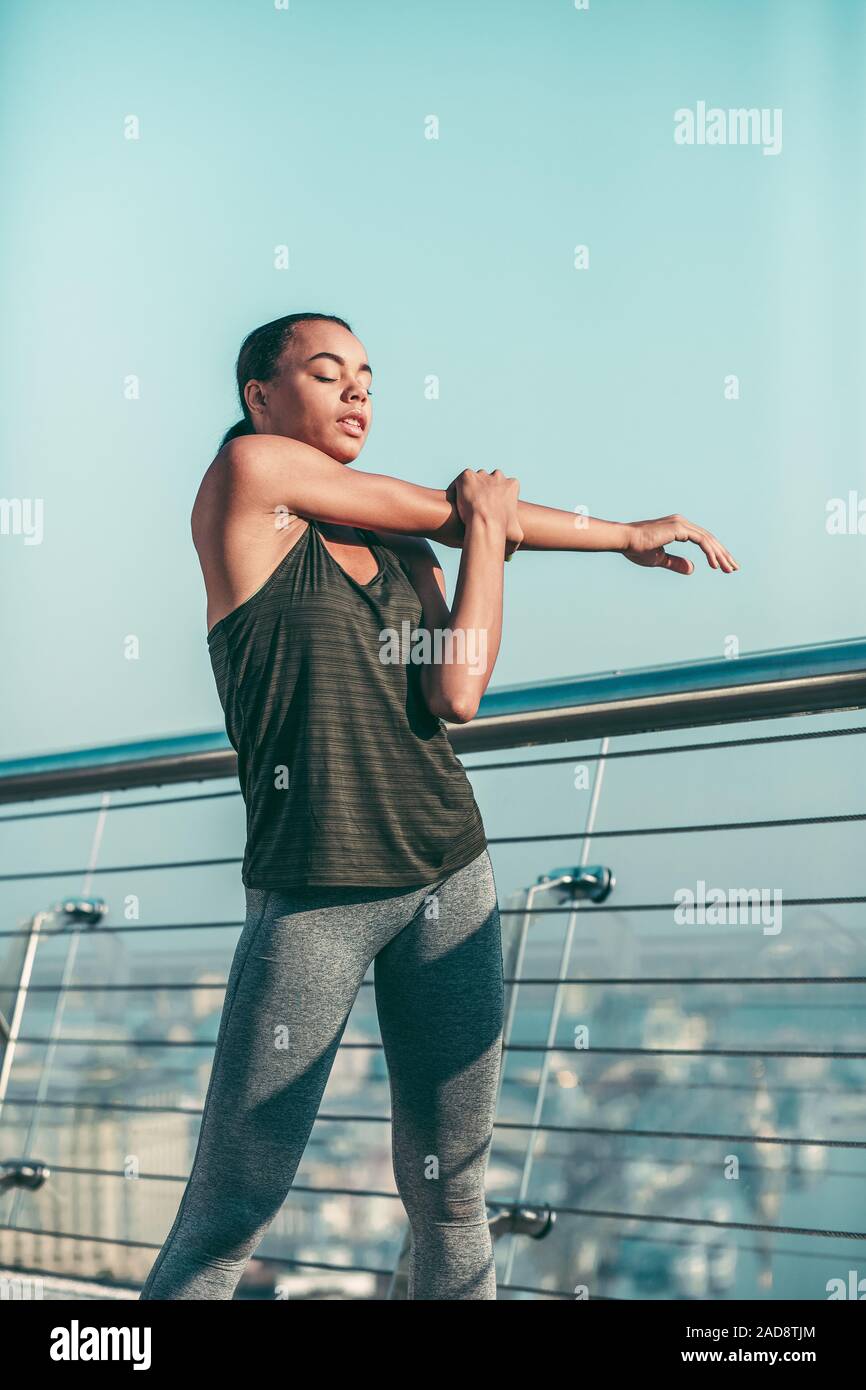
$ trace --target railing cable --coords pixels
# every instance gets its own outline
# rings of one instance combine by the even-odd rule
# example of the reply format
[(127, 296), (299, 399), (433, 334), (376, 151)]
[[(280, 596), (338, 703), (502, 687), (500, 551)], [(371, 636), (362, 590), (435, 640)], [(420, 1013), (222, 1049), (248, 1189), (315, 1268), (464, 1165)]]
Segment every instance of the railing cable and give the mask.
[[(565, 1041), (560, 1044), (509, 1043), (502, 1050), (516, 1053), (593, 1055), (697, 1057), (706, 1058), (722, 1057), (849, 1060), (866, 1060), (866, 1051), (829, 1050), (739, 1049), (712, 1048), (706, 1049), (684, 1049), (678, 1048), (593, 1046), (577, 1049)], [(39, 1045), (52, 1043), (56, 1046), (85, 1047), (176, 1048), (216, 1048), (215, 1040), (181, 1039), (99, 1038), (76, 1037), (60, 1039), (21, 1035), (18, 1042)], [(340, 1050), (384, 1052), (383, 1044), (370, 1041), (350, 1041), (340, 1043)]]
[[(650, 1213), (642, 1213), (568, 1206), (551, 1207), (557, 1214), (586, 1217), (603, 1220), (633, 1221), (725, 1230), (738, 1230), (823, 1238), (866, 1240), (866, 1231), (791, 1226), (766, 1223), (730, 1221), (704, 1217), (692, 1217)], [(50, 1238), (115, 1245), (131, 1248), (161, 1249), (157, 1244), (124, 1238), (102, 1236), (15, 1226), (0, 1222), (0, 1231), (7, 1230), (21, 1234), (45, 1236)], [(524, 1205), (496, 1201), (489, 1204), (500, 1211), (520, 1209)], [(257, 1255), (253, 1258), (279, 1261), (282, 1257)], [(393, 1271), (377, 1271), (390, 1275)]]
[[(733, 822), (654, 827), (641, 827), (594, 831), (592, 838), (617, 838), (696, 833), (708, 833), (849, 823), (866, 821), (865, 812), (834, 815)], [(167, 861), (148, 863), (103, 866), (94, 871), (100, 875), (217, 867), (241, 863), (242, 855), (211, 859)], [(486, 842), (490, 845), (542, 843), (583, 839), (582, 831), (569, 830), (565, 832), (547, 832), (533, 835), (490, 836)], [(50, 869), (0, 875), (0, 882), (17, 882), (78, 876), (89, 871), (81, 868)]]
[[(174, 931), (243, 928), (244, 920), (236, 920), (189, 923), (162, 923), (117, 926), (111, 925), (99, 925), (100, 935), (167, 930)], [(587, 905), (584, 910), (590, 914), (619, 913), (649, 911), (676, 911), (677, 903), (670, 901), (661, 903), (595, 904)], [(828, 906), (866, 903), (866, 896), (849, 896), (785, 898), (783, 906)], [(41, 936), (65, 935), (71, 931), (93, 932), (93, 927), (75, 924), (41, 932)], [(568, 906), (531, 909), (529, 916), (559, 915), (571, 910)], [(17, 937), (29, 935), (29, 928), (0, 930), (0, 938)], [(525, 914), (526, 908), (499, 908), (499, 917)]]
[[(620, 750), (607, 754), (608, 759), (629, 758), (751, 746), (766, 745), (865, 734), (866, 726), (856, 726), (835, 730), (825, 730), (779, 735), (750, 737), (741, 739), (717, 740), (688, 744)], [(547, 766), (559, 764), (583, 763), (598, 760), (602, 755), (598, 753), (583, 753), (578, 751), (571, 754), (545, 758), (520, 759), (509, 762), (475, 764), (466, 767), (466, 772)]]
[[(866, 1149), (866, 1141), (829, 1139), (807, 1137), (665, 1130), (648, 1130), (625, 1127), (616, 1129), (605, 1126), (569, 1125), (500, 1120), (496, 1118), (493, 1129), (524, 1132), (532, 1130), (539, 1133), (558, 1135), (590, 1135), (609, 1138), (654, 1138), (695, 1142), (711, 1142), (852, 1149)], [(55, 1108), (89, 1109), (127, 1113), (170, 1114), (201, 1118), (203, 1111), (202, 1107), (136, 1105), (132, 1103), (97, 1102), (88, 1100), (50, 1100), (41, 1102), (29, 1097), (12, 1097), (7, 1098), (7, 1104), (32, 1105), (45, 1104)], [(319, 1112), (315, 1123), (364, 1123), (390, 1125), (391, 1115)], [(845, 1095), (845, 1092), (830, 1092), (831, 1095)], [(829, 1094), (822, 1088), (821, 1095)]]
[[(633, 758), (776, 744), (866, 734), (866, 725), (833, 730), (824, 730), (726, 740), (716, 740), (687, 744), (619, 750), (608, 755), (610, 759)], [(540, 767), (597, 761), (600, 754), (577, 751), (571, 754), (547, 758), (530, 758), (504, 762), (476, 764), (465, 767), (468, 772)], [(116, 803), (111, 806), (112, 812), (156, 806), (163, 806), (202, 800), (214, 800), (242, 795), (239, 786), (224, 791), (212, 793), (204, 792), (169, 798), (150, 798), (132, 802)], [(101, 808), (97, 805), (18, 814), (0, 817), (0, 824), (13, 821), (48, 818), (69, 815), (94, 814)]]
[[(752, 985), (841, 985), (866, 983), (866, 976), (774, 976), (744, 977), (734, 976), (718, 977), (712, 976), (690, 977), (672, 976), (650, 977), (562, 977), (521, 977), (503, 977), (503, 983), (539, 986), (576, 985), (634, 986), (649, 985)], [(189, 982), (75, 983), (68, 986), (70, 993), (83, 992), (151, 992), (159, 990), (197, 991), (224, 990), (228, 983), (222, 980), (213, 982)], [(29, 992), (51, 992), (65, 986), (60, 981), (29, 986)], [(364, 979), (361, 988), (374, 988), (373, 979)], [(0, 982), (0, 992), (15, 987)], [(798, 1003), (793, 1007), (808, 1007)], [(827, 1007), (839, 1008), (838, 1004)]]
[[(116, 803), (109, 808), (113, 811), (147, 808), (157, 806), (162, 808), (190, 802), (210, 801), (240, 797), (241, 791), (239, 786), (225, 791), (192, 793), (182, 796), (163, 798), (156, 797), (135, 801)], [(54, 809), (46, 811), (29, 812), (5, 816), (0, 816), (0, 825), (6, 823), (44, 819), (65, 816), (95, 814), (100, 810), (100, 806), (86, 806)]]

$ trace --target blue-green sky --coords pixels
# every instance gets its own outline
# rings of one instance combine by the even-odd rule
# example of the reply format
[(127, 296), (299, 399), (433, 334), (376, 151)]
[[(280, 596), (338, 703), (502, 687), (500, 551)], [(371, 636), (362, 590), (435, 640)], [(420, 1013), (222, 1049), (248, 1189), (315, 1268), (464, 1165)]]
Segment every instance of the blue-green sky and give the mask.
[[(232, 369), (248, 330), (289, 311), (319, 310), (349, 319), (375, 367), (375, 426), (358, 466), (443, 488), (466, 466), (517, 475), (525, 499), (624, 521), (681, 511), (718, 534), (742, 566), (732, 577), (710, 571), (695, 548), (692, 578), (640, 569), (613, 555), (520, 553), (506, 569), (506, 620), (494, 685), (721, 655), (733, 635), (743, 651), (843, 639), (864, 633), (864, 535), (827, 534), (830, 499), (864, 499), (864, 169), (866, 162), (866, 0), (594, 0), (581, 12), (571, 0), (291, 0), (287, 10), (268, 0), (78, 0), (63, 5), (6, 0), (0, 9), (0, 276), (2, 283), (0, 498), (42, 500), (42, 544), (0, 533), (1, 758), (224, 727), (205, 642), (205, 593), (188, 526), (192, 500), (224, 430), (238, 417)], [(685, 834), (675, 827), (863, 813), (862, 736), (610, 761), (603, 778), (592, 858), (616, 872), (611, 915), (579, 916), (571, 971), (653, 976), (672, 941), (682, 973), (863, 975), (863, 904), (791, 907), (782, 938), (675, 930), (671, 915), (630, 910), (633, 904), (668, 903), (683, 885), (761, 885), (790, 899), (862, 894), (862, 822)], [(15, 927), (65, 893), (102, 893), (116, 927), (137, 899), (142, 924), (243, 922), (243, 808), (235, 778), (197, 788), (208, 800), (138, 808), (151, 791), (112, 794), (108, 812), (37, 817), (3, 824), (1, 872), (33, 875), (0, 884), (0, 930)], [(499, 755), (468, 758), (503, 905), (554, 866), (574, 864), (591, 796), (574, 778), (592, 742), (563, 763), (505, 772), (483, 768)], [(692, 1078), (781, 1090), (768, 1130), (862, 1139), (854, 1108), (832, 1109), (839, 1088), (863, 1094), (856, 1062), (803, 1063), (796, 1052), (759, 1068), (743, 1057), (695, 1065)], [(237, 930), (83, 934), (75, 974), (89, 981), (225, 978)], [(780, 1003), (759, 989), (734, 1013), (706, 1012), (712, 1046), (863, 1049), (859, 1014), (816, 989)], [(707, 107), (782, 110), (782, 148), (675, 144), (675, 111)], [(779, 1225), (863, 1230), (862, 1180), (841, 1177), (788, 1190)], [(718, 1096), (667, 1086), (687, 1072), (660, 1067), (658, 1100), (639, 1062), (653, 1129), (720, 1128)], [(703, 1001), (663, 988), (644, 1039), (701, 1046)], [(661, 736), (663, 744), (860, 725), (858, 712)], [(105, 1088), (113, 1058), (91, 1048), (52, 1061), (51, 1089)], [(586, 1010), (604, 1046), (624, 1043), (609, 994), (591, 989), (561, 1016), (562, 1029)], [(822, 1265), (805, 1259), (777, 1279), (778, 1297), (824, 1297)], [(531, 975), (557, 959), (565, 917), (535, 923)], [(582, 1063), (577, 1106), (594, 1103), (605, 1056)], [(63, 1028), (90, 1037), (89, 998), (72, 995)], [(40, 947), (39, 980), (59, 979), (63, 937)], [(12, 1086), (29, 1093), (40, 1051), (18, 1053)], [(796, 1121), (784, 1106), (804, 1078), (817, 1094)], [(43, 995), (31, 993), (23, 1031), (44, 1035)], [(18, 977), (13, 954), (21, 941), (0, 941), (0, 981)], [(233, 856), (235, 862), (189, 869), (146, 866)], [(440, 551), (452, 593), (458, 554)], [(537, 1164), (532, 1193), (556, 1189)], [(615, 835), (633, 827), (668, 827), (663, 835)], [(589, 247), (589, 269), (574, 269), (577, 245)], [(105, 1004), (99, 1026), (127, 1027)], [(739, 378), (739, 400), (724, 399), (727, 376)], [(613, 739), (614, 752), (659, 741)], [(746, 1133), (732, 1101), (724, 1125)], [(286, 245), (290, 268), (275, 269), (275, 247)], [(628, 1028), (643, 1028), (643, 999)]]
[[(188, 524), (193, 499), (223, 431), (238, 417), (232, 368), (248, 330), (287, 312), (316, 309), (349, 319), (375, 367), (375, 425), (359, 466), (442, 488), (467, 466), (518, 476), (525, 499), (624, 521), (680, 511), (717, 533), (742, 565), (734, 576), (711, 572), (696, 549), (692, 578), (642, 570), (613, 555), (520, 553), (506, 569), (506, 620), (494, 685), (721, 655), (733, 635), (743, 651), (843, 639), (864, 633), (864, 535), (826, 532), (831, 498), (866, 500), (863, 377), (866, 120), (866, 0), (592, 0), (582, 12), (569, 0), (293, 0), (282, 10), (270, 0), (75, 0), (65, 5), (6, 0), (0, 8), (0, 285), (4, 309), (0, 351), (0, 499), (40, 499), (45, 532), (39, 545), (0, 532), (0, 758), (224, 727), (205, 642), (205, 594)], [(863, 904), (822, 904), (862, 892), (863, 822), (685, 834), (676, 827), (863, 814), (863, 736), (613, 760), (605, 768), (591, 858), (616, 873), (610, 915), (579, 915), (569, 973), (655, 977), (672, 943), (682, 975), (863, 975)], [(201, 801), (138, 807), (151, 789), (63, 801), (3, 825), (0, 843), (0, 882), (0, 931), (16, 927), (65, 894), (104, 894), (109, 931), (83, 933), (74, 974), (83, 981), (225, 979), (243, 915), (244, 810), (235, 778), (166, 794), (207, 793)], [(784, 996), (745, 990), (739, 1012), (666, 987), (630, 1013), (601, 988), (569, 996), (558, 1038), (591, 1016), (594, 1043), (780, 1048), (775, 1061), (659, 1059), (657, 1093), (640, 1058), (641, 1116), (656, 1130), (749, 1132), (716, 1083), (779, 1093), (767, 1130), (857, 1141), (862, 1064), (785, 1059), (791, 1048), (862, 1050), (862, 1013), (848, 986)], [(536, 750), (569, 761), (501, 772), (497, 754), (466, 759), (489, 837), (500, 903), (577, 856), (590, 798), (574, 775), (597, 742)], [(665, 902), (698, 880), (785, 893), (785, 935), (674, 928), (672, 915), (631, 906)], [(864, 1230), (862, 1183), (845, 1153), (826, 1182), (788, 1186), (779, 1226)], [(676, 145), (674, 112), (700, 104), (782, 112), (780, 153), (752, 145)], [(51, 1095), (105, 1094), (117, 1052), (88, 1047), (49, 1060)], [(575, 1117), (597, 1102), (614, 1129), (626, 1114), (622, 1078), (604, 1055), (582, 1062)], [(857, 711), (661, 736), (664, 744), (862, 725)], [(823, 1279), (850, 1268), (835, 1242), (831, 1268), (811, 1259), (782, 1263), (774, 1297), (824, 1298)], [(535, 922), (529, 976), (555, 969), (565, 917)], [(63, 994), (65, 1038), (93, 1036), (89, 995)], [(112, 933), (137, 901), (142, 925), (231, 922), (233, 929)], [(101, 1002), (99, 1028), (135, 1028), (141, 995)], [(45, 1054), (26, 1043), (13, 1068), (12, 1088), (29, 1095)], [(40, 946), (37, 981), (58, 981), (66, 937)], [(49, 995), (30, 992), (23, 1034), (44, 1035)], [(540, 1039), (550, 994), (521, 995), (521, 1010)], [(0, 941), (0, 982), (16, 979), (21, 938)], [(554, 1195), (562, 1174), (535, 1164), (531, 1195)], [(150, 1064), (160, 1095), (171, 1066), (150, 1048), (133, 1084)], [(652, 1139), (652, 1158), (671, 1169), (676, 1150)], [(452, 593), (458, 554), (441, 550)], [(659, 739), (613, 739), (616, 753)], [(577, 245), (589, 247), (589, 269), (574, 269)], [(739, 378), (739, 400), (724, 399), (727, 376)], [(290, 268), (275, 269), (275, 247), (286, 245)], [(166, 863), (235, 858), (186, 870)], [(729, 1215), (754, 1221), (745, 1199)]]
[[(359, 466), (443, 487), (464, 467), (500, 468), (520, 478), (524, 498), (625, 521), (679, 510), (719, 534), (743, 567), (727, 578), (699, 563), (691, 579), (637, 569), (617, 556), (523, 554), (507, 570), (506, 629), (493, 684), (716, 655), (732, 633), (744, 650), (841, 638), (863, 632), (863, 536), (826, 534), (828, 499), (865, 494), (863, 401), (864, 87), (866, 8), (859, 0), (594, 1), (582, 12), (569, 1), (410, 4), (293, 0), (286, 11), (265, 0), (48, 6), (6, 0), (0, 49), (3, 205), (0, 256), (4, 295), (0, 496), (44, 499), (43, 543), (0, 536), (4, 697), (0, 756), (222, 726), (205, 644), (205, 595), (188, 527), (191, 502), (221, 433), (236, 417), (232, 366), (249, 328), (283, 313), (317, 308), (349, 319), (375, 367), (375, 425)], [(766, 157), (759, 146), (676, 146), (674, 110), (698, 105), (782, 109), (782, 152)], [(724, 399), (726, 375), (738, 375), (740, 400)], [(274, 247), (289, 246), (289, 269), (274, 269)], [(576, 245), (589, 246), (589, 269), (574, 269)], [(128, 634), (140, 640), (139, 660), (123, 655)], [(141, 398), (124, 399), (124, 380), (135, 375)], [(427, 376), (440, 378), (440, 399), (425, 398)], [(127, 117), (138, 117), (140, 139), (124, 139)], [(452, 586), (458, 556), (441, 552)], [(424, 138), (435, 115), (439, 139)]]

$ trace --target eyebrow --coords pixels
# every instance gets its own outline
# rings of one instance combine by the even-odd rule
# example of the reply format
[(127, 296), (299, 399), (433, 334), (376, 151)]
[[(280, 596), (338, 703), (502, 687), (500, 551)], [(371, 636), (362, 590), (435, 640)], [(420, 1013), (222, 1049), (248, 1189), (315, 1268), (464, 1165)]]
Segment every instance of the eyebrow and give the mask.
[[(345, 359), (339, 355), (329, 352), (320, 352), (305, 360), (308, 363), (320, 358), (325, 357), (333, 360), (341, 366), (345, 366)], [(359, 372), (364, 371), (368, 372), (372, 379), (373, 374), (372, 369), (367, 362), (361, 364), (358, 370)]]

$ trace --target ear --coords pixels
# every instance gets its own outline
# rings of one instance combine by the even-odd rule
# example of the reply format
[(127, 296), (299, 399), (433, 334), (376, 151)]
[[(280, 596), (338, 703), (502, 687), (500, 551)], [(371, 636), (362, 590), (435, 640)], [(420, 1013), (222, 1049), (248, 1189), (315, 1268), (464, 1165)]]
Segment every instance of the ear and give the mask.
[(250, 414), (262, 414), (267, 402), (267, 398), (259, 381), (252, 379), (245, 384), (243, 395)]

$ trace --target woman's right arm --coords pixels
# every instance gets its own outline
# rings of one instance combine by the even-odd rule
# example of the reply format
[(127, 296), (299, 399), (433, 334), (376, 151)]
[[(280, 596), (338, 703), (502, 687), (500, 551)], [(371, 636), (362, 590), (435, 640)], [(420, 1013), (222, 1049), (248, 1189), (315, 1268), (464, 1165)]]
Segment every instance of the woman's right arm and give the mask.
[(282, 506), (292, 513), (324, 522), (424, 536), (446, 545), (462, 546), (464, 527), (455, 503), (448, 500), (444, 490), (430, 488), (389, 476), (357, 471), (311, 446), (286, 436), (260, 434), (235, 437), (219, 452), (213, 466), (224, 474), (223, 480), (233, 503), (243, 510), (271, 512)]
[[(244, 510), (274, 512), (277, 507), (325, 522), (392, 531), (424, 537), (454, 548), (462, 548), (465, 530), (454, 499), (457, 479), (445, 490), (430, 488), (385, 475), (359, 472), (311, 446), (283, 435), (255, 434), (232, 439), (218, 454), (213, 465), (225, 468), (227, 488)], [(677, 514), (652, 521), (619, 524), (519, 500), (511, 516), (506, 537), (506, 559), (522, 540), (525, 550), (614, 551), (641, 565), (661, 566), (686, 575), (695, 568), (685, 557), (668, 555), (662, 547), (671, 541), (689, 541), (701, 546), (711, 567), (730, 573), (739, 568), (730, 553), (711, 533)]]

